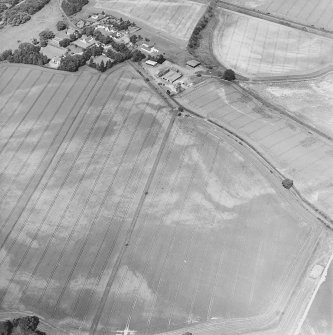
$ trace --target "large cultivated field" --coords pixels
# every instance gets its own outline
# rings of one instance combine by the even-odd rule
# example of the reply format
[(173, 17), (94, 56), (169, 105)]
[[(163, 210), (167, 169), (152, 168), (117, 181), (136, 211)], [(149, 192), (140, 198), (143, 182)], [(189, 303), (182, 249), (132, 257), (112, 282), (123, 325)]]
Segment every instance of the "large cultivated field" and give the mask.
[(300, 120), (316, 128), (322, 132), (333, 138), (333, 77), (332, 73), (316, 79), (298, 82), (252, 83), (243, 82), (244, 87), (253, 91), (261, 97), (266, 100), (282, 107), (289, 113)]
[(203, 3), (187, 0), (92, 0), (91, 4), (95, 10), (110, 10), (124, 15), (137, 21), (149, 25), (154, 31), (163, 33), (167, 37), (175, 38), (186, 41), (188, 40), (195, 26), (206, 9), (206, 5)]
[(245, 76), (254, 77), (311, 73), (326, 67), (332, 63), (333, 59), (333, 41), (319, 36), (256, 18), (224, 10), (220, 10), (219, 15), (219, 22), (213, 37), (213, 52), (217, 59), (223, 64), (233, 69), (237, 72)]
[(315, 0), (311, 1), (307, 0), (292, 0), (294, 1), (286, 0), (223, 0), (225, 2), (247, 8), (259, 10), (265, 13), (269, 13), (272, 15), (307, 25), (313, 25), (318, 28), (324, 28), (327, 30), (333, 30), (333, 4), (331, 0)]
[(296, 186), (307, 200), (312, 203), (333, 218), (333, 189), (332, 185), (333, 175), (333, 146), (331, 142), (312, 134), (312, 132), (287, 117), (269, 109), (256, 100), (245, 94), (239, 89), (230, 84), (209, 80), (185, 92), (180, 98), (181, 102), (203, 116), (225, 126), (234, 131), (239, 135), (247, 139), (285, 175), (293, 179)]
[(299, 204), (271, 173), (242, 146), (228, 139), (216, 129), (193, 118), (183, 117), (175, 119), (175, 115), (130, 67), (124, 66), (102, 76), (83, 72), (79, 75), (48, 71), (30, 66), (0, 66), (0, 114), (1, 118), (0, 165), (1, 170), (0, 239), (0, 299), (1, 313), (17, 311), (36, 313), (56, 326), (72, 333), (111, 334), (124, 329), (134, 330), (138, 334), (153, 334), (171, 331), (181, 335), (187, 329), (199, 334), (213, 333), (226, 334), (232, 329), (238, 330), (275, 327), (283, 314), (291, 305), (300, 314), (304, 301), (315, 283), (307, 277), (313, 265), (320, 258), (326, 238), (324, 229)]

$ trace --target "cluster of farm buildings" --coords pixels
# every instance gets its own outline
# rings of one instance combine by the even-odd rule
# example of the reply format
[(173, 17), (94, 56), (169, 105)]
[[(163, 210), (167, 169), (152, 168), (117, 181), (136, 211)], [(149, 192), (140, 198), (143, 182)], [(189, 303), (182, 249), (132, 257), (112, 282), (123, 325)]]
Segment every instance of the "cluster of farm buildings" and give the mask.
[[(123, 43), (131, 50), (138, 49), (147, 55), (154, 57), (159, 56), (159, 50), (155, 48), (154, 44), (144, 41), (138, 45), (134, 44), (130, 41), (130, 36), (131, 36), (141, 29), (133, 24), (125, 29), (118, 29), (117, 27), (122, 21), (114, 16), (102, 14), (93, 14), (85, 19), (81, 19), (76, 22), (76, 29), (70, 28), (63, 31), (58, 31), (53, 39), (49, 40), (48, 45), (41, 50), (50, 60), (49, 66), (57, 69), (60, 65), (62, 58), (68, 55), (82, 55), (84, 51), (95, 46), (102, 46), (104, 50), (102, 55), (97, 56), (92, 58), (95, 64), (99, 64), (103, 61), (105, 63), (109, 62), (114, 62), (114, 60), (108, 57), (106, 53), (109, 48), (112, 48), (111, 45), (106, 45), (97, 40), (92, 36), (82, 35), (81, 33), (84, 27), (91, 27), (101, 32), (105, 36), (109, 36), (117, 43)], [(71, 42), (67, 47), (61, 47), (61, 41), (68, 39), (74, 35), (77, 39)]]

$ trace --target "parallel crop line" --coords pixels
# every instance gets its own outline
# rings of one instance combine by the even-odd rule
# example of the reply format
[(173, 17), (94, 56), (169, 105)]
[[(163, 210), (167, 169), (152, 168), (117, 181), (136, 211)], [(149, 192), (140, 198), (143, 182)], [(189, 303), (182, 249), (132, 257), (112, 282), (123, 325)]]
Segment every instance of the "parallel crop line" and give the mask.
[[(99, 284), (107, 266), (109, 258), (110, 258), (113, 251), (119, 235), (121, 227), (119, 223), (119, 227), (116, 233), (116, 238), (114, 238), (114, 242), (115, 241), (110, 249), (102, 267), (102, 269), (99, 274), (97, 283), (95, 285), (95, 291)], [(129, 185), (133, 184), (133, 178), (135, 181), (136, 188), (137, 188), (142, 179), (132, 173), (137, 172), (138, 169), (133, 168), (126, 184), (123, 190), (122, 197), (125, 193), (126, 190)], [(133, 165), (135, 167), (138, 163), (139, 158), (141, 158), (141, 154), (145, 147), (145, 143), (151, 136), (151, 130), (156, 120), (154, 119), (150, 126), (148, 131), (142, 144), (139, 152)], [(124, 212), (122, 216), (122, 222), (126, 218), (130, 209), (131, 205), (130, 201), (133, 201), (134, 194), (132, 194), (131, 200), (127, 201), (128, 205), (125, 209), (123, 209)], [(124, 202), (123, 198), (118, 201), (116, 209), (113, 216), (111, 220), (112, 222), (118, 210)], [(154, 145), (152, 145), (149, 154), (145, 160), (145, 163), (149, 162), (151, 155), (154, 150)], [(153, 136), (155, 137), (155, 144), (158, 138), (156, 135), (159, 129), (158, 128), (154, 128)], [(92, 296), (92, 293), (91, 291), (89, 302), (90, 304)], [(141, 168), (140, 177), (144, 174)], [(109, 232), (108, 228), (105, 236), (107, 236)], [(96, 255), (94, 262), (91, 264), (94, 264), (97, 257)], [(85, 289), (85, 285), (82, 290), (83, 292)], [(88, 274), (91, 275), (90, 270)], [(147, 166), (144, 163), (143, 166)], [(88, 276), (87, 279), (90, 277)]]
[[(41, 110), (41, 112), (29, 130), (25, 135), (21, 142), (12, 155), (10, 159), (9, 158), (6, 165), (4, 168), (1, 173), (5, 173), (10, 166), (22, 147), (26, 142), (31, 132), (34, 128), (35, 124), (39, 121), (40, 118), (47, 109), (46, 108)], [(16, 181), (19, 176), (21, 175), (22, 171), (25, 171), (26, 164), (29, 162), (32, 155), (35, 151), (36, 147), (37, 148), (45, 134), (46, 130), (44, 130), (44, 131), (41, 135), (38, 140), (30, 151), (28, 155), (24, 161), (23, 162), (20, 168), (13, 178), (12, 177), (11, 181)], [(3, 201), (7, 197), (8, 193), (11, 189), (12, 184), (10, 182), (9, 185), (8, 189), (4, 192), (0, 198), (0, 205)], [(59, 85), (56, 90), (54, 94), (57, 94), (58, 90), (60, 89), (61, 85)], [(54, 96), (50, 96), (50, 98), (47, 103), (48, 104), (53, 97)], [(30, 183), (33, 178), (33, 177), (29, 180), (28, 184), (31, 184)]]
[(36, 103), (44, 92), (45, 90), (48, 86), (51, 80), (54, 76), (54, 74), (52, 74), (50, 78), (46, 83), (42, 90), (41, 91), (36, 97), (36, 98), (33, 103), (27, 110), (24, 116), (21, 120), (17, 125), (11, 135), (7, 138), (6, 142), (3, 146), (0, 151), (0, 155), (2, 154), (7, 145), (10, 141), (17, 130), (21, 125)]
[[(75, 196), (78, 189), (83, 179), (83, 174), (79, 183), (77, 183), (73, 193), (70, 200), (67, 204), (65, 211), (62, 214), (60, 219), (59, 219), (56, 227), (48, 241), (48, 242), (32, 273), (30, 273), (30, 278), (25, 287), (23, 291), (25, 292), (28, 288), (34, 276), (43, 260), (43, 259), (47, 252), (51, 243), (54, 238), (56, 233), (61, 226), (62, 219), (67, 212), (70, 206), (71, 202)], [(70, 173), (74, 167), (76, 161), (86, 144), (95, 126), (99, 119), (106, 104), (109, 100), (113, 90), (112, 90), (105, 102), (104, 105), (98, 114), (93, 123), (93, 124), (89, 130), (89, 132), (85, 139), (84, 143), (79, 150), (75, 160), (71, 167), (70, 171), (68, 172), (66, 177), (69, 177)], [(34, 237), (31, 241), (30, 246), (34, 240), (37, 239), (40, 229), (45, 221), (47, 217), (48, 213), (51, 209), (50, 206), (42, 221), (35, 233)], [(85, 171), (87, 170), (90, 165), (98, 147), (97, 145), (93, 154), (90, 159)], [(45, 292), (52, 278), (49, 276), (47, 282), (46, 287), (43, 288)], [(62, 186), (59, 187), (57, 195), (54, 200), (56, 200), (62, 188)], [(65, 179), (63, 185), (66, 181)]]
[[(40, 78), (43, 72), (41, 70), (39, 74), (37, 77), (34, 81), (34, 82), (29, 85), (29, 89), (27, 89), (25, 94), (23, 96), (20, 101), (14, 101), (16, 102), (16, 106), (14, 109), (14, 111), (11, 111), (8, 119), (3, 123), (1, 125), (0, 131), (7, 126), (8, 122), (14, 117), (17, 111), (19, 106), (25, 99), (30, 93), (32, 89)], [(26, 79), (30, 79), (29, 76), (28, 74), (24, 81), (21, 82), (23, 83)], [(4, 109), (3, 107), (2, 111)], [(14, 92), (15, 94), (15, 89)]]
[[(31, 71), (30, 69), (23, 80), (18, 82), (16, 87), (12, 89), (11, 94), (9, 94), (6, 101), (2, 106), (0, 109), (0, 114), (3, 110), (7, 105), (7, 104), (12, 98), (17, 91), (18, 90), (19, 90), (21, 86), (25, 81), (28, 77), (28, 76)], [(5, 125), (7, 121), (3, 124), (1, 121), (1, 125), (0, 129), (2, 129), (4, 125)], [(10, 81), (11, 84), (12, 79), (15, 77), (16, 73), (14, 74)], [(9, 82), (6, 87), (5, 87), (6, 89), (9, 85)], [(2, 93), (1, 91), (0, 96)], [(18, 72), (17, 70), (16, 72)]]
[[(100, 301), (89, 332), (90, 334), (94, 334), (96, 330), (107, 299), (109, 295), (111, 287), (114, 281), (123, 256), (126, 250), (126, 245), (124, 244), (121, 249), (119, 253), (113, 268), (106, 286), (101, 300)], [(148, 190), (150, 186), (155, 175), (156, 170), (159, 164), (165, 146), (167, 142), (176, 117), (176, 112), (172, 116), (165, 134), (162, 140), (156, 159), (150, 172), (146, 183), (144, 189)], [(133, 218), (126, 236), (125, 241), (129, 243), (131, 238), (139, 216), (143, 206), (146, 195), (143, 194), (135, 211)]]
[[(158, 195), (158, 188), (161, 187), (166, 184), (166, 180), (162, 185), (163, 177), (164, 175), (168, 166), (167, 164), (170, 157), (172, 153), (172, 149), (175, 141), (176, 141), (177, 135), (179, 131), (179, 129), (177, 126), (176, 134), (173, 139), (172, 143), (168, 141), (167, 150), (169, 150), (164, 152), (165, 157), (163, 160), (163, 166), (159, 168), (159, 173), (160, 177), (155, 188), (153, 193), (152, 194), (152, 198), (153, 198)], [(113, 313), (114, 302), (119, 296), (119, 291), (123, 284), (126, 276), (128, 272), (128, 268), (123, 274), (123, 275), (120, 281), (120, 284), (114, 295), (115, 297), (112, 301), (108, 315), (112, 315)], [(134, 255), (138, 253), (138, 246), (139, 248), (138, 242), (139, 242), (137, 237), (133, 242), (133, 249), (132, 256), (134, 253)], [(137, 235), (139, 236), (140, 232), (142, 233), (146, 220), (143, 220), (143, 224), (138, 227), (138, 230)], [(183, 157), (185, 150), (185, 145), (180, 160), (178, 161), (184, 163), (184, 157)], [(129, 254), (129, 261), (132, 261), (133, 258), (131, 259)], [(148, 214), (146, 214), (145, 219), (147, 218)], [(167, 185), (169, 186), (169, 182)]]
[[(97, 253), (94, 258), (94, 260), (91, 264), (89, 271), (82, 289), (81, 290), (75, 304), (74, 311), (77, 311), (78, 304), (81, 297), (81, 293), (84, 292), (87, 282), (92, 274), (92, 271), (102, 249), (102, 247), (110, 231), (111, 225), (109, 225), (107, 229), (101, 244), (99, 246)], [(97, 283), (95, 287), (98, 285), (103, 275), (107, 265), (109, 259), (113, 251), (122, 227), (118, 224), (118, 229), (116, 233), (116, 238), (113, 239), (113, 243), (111, 247), (108, 252), (108, 256), (106, 258), (98, 277)], [(127, 180), (127, 182), (123, 189), (122, 198), (118, 202), (115, 209), (112, 217), (110, 221), (113, 221), (120, 205), (124, 203), (123, 198), (126, 188), (131, 184), (133, 176), (133, 171), (136, 171), (136, 169), (132, 168), (130, 176)], [(111, 184), (109, 186), (102, 203), (103, 204), (106, 200), (114, 182), (120, 170), (120, 166), (123, 162), (125, 158), (125, 154), (123, 154), (120, 165), (118, 167)], [(136, 158), (135, 163), (133, 166), (133, 168), (136, 164), (144, 147), (145, 142), (149, 137), (152, 125), (146, 135), (145, 139)], [(126, 148), (126, 152), (127, 152), (133, 139), (137, 129), (135, 130), (132, 135), (131, 141)], [(96, 221), (102, 209), (102, 205), (96, 214), (94, 218), (94, 222)], [(125, 210), (125, 214), (129, 212), (130, 203)], [(143, 118), (141, 116), (136, 126), (136, 129)], [(92, 298), (92, 291), (89, 297), (90, 302)], [(141, 95), (138, 93), (134, 101)], [(139, 178), (135, 179), (138, 185)], [(89, 237), (89, 233), (86, 237), (86, 242)], [(133, 102), (132, 107), (136, 104)], [(123, 215), (124, 218), (127, 215)]]
[[(68, 202), (66, 207), (59, 219), (57, 226), (48, 242), (47, 249), (48, 249), (51, 244), (51, 241), (55, 238), (56, 234), (60, 228), (63, 220), (66, 214), (70, 208), (72, 202), (75, 198), (77, 192), (80, 186), (84, 180), (84, 176), (90, 167), (102, 141), (114, 118), (117, 109), (120, 103), (115, 107), (114, 112), (111, 116), (108, 123), (103, 132), (98, 143), (95, 147), (93, 154), (91, 155), (87, 165), (86, 166), (84, 172), (77, 183), (70, 199)], [(89, 200), (93, 193), (92, 188), (88, 197), (85, 202), (85, 206), (83, 206), (66, 240), (64, 247), (63, 247), (56, 263), (47, 279), (47, 283), (43, 290), (36, 304), (42, 303), (41, 302), (45, 293), (48, 289), (51, 281), (57, 269), (60, 264), (68, 245), (71, 241), (72, 237), (79, 222), (85, 210)], [(105, 107), (111, 98), (116, 87), (118, 92), (119, 86), (114, 85), (111, 92), (102, 107), (89, 131), (89, 133), (86, 138), (85, 143), (89, 139)], [(44, 250), (43, 257), (41, 258), (39, 263), (41, 263), (44, 257), (47, 252), (47, 250)], [(126, 91), (131, 84), (133, 77), (130, 82), (127, 86)], [(54, 307), (56, 310), (59, 299), (58, 300)], [(68, 282), (62, 288), (66, 289)], [(101, 173), (101, 170), (98, 172)]]
[[(44, 170), (37, 183), (31, 195), (35, 193), (39, 185), (46, 173), (49, 169), (58, 152), (58, 151), (62, 144), (61, 140), (53, 154), (47, 166)], [(0, 251), (3, 248), (9, 237), (25, 210), (27, 204), (31, 198), (30, 196), (26, 204), (22, 209), (17, 219), (2, 243), (0, 247)], [(88, 98), (90, 94), (89, 93), (82, 103), (66, 131), (64, 135), (63, 139), (67, 136), (70, 131), (72, 126), (75, 122), (81, 111), (82, 106), (84, 105)], [(38, 202), (46, 188), (47, 184), (45, 184), (42, 191), (35, 202), (32, 209), (31, 209), (27, 219), (25, 220), (25, 224), (26, 224)], [(60, 127), (56, 135), (53, 139), (49, 147), (50, 148), (54, 143), (56, 139), (61, 132), (64, 127)], [(17, 203), (20, 201), (33, 178), (32, 178), (29, 183), (25, 188), (20, 197)], [(78, 77), (74, 83), (73, 81), (72, 87), (68, 91), (62, 103), (64, 102), (69, 93), (76, 82), (80, 77)], [(72, 115), (69, 113), (64, 121), (63, 125), (66, 125), (68, 118)], [(48, 154), (47, 150), (42, 158), (42, 162)], [(15, 207), (14, 206), (9, 216), (10, 217), (14, 211)], [(90, 91), (92, 92), (94, 88), (98, 82), (98, 79), (94, 85), (93, 89)], [(51, 177), (55, 173), (55, 168), (51, 174)], [(56, 166), (58, 166), (60, 162), (58, 160)], [(74, 106), (79, 99), (78, 98), (74, 104)], [(37, 173), (35, 172), (34, 176)]]
[[(37, 168), (34, 174), (27, 185), (24, 188), (24, 189), (16, 203), (13, 207), (10, 213), (4, 221), (4, 223), (1, 229), (8, 223), (9, 219), (13, 213), (18, 204), (24, 195), (30, 184), (34, 178), (38, 170)], [(58, 113), (61, 107), (68, 96), (75, 83), (78, 81), (79, 77), (77, 77), (76, 81), (74, 81), (71, 87), (67, 92), (67, 93), (61, 103), (52, 117), (51, 121), (48, 124), (47, 128), (44, 130), (43, 135), (47, 132), (50, 127), (52, 123), (52, 122)], [(8, 238), (11, 232), (18, 221), (16, 221), (9, 233), (7, 235), (0, 248), (0, 250), (2, 249)], [(62, 129), (60, 126), (59, 130), (56, 135), (53, 139), (49, 147), (50, 148), (61, 131)], [(49, 151), (46, 151), (41, 161), (43, 161), (46, 156), (47, 156), (48, 152)], [(64, 124), (66, 124), (67, 119), (71, 114), (69, 113), (65, 120)], [(23, 213), (25, 206), (24, 207), (21, 213)], [(74, 104), (73, 105), (77, 102), (79, 98), (78, 98)], [(32, 193), (32, 195), (35, 191), (35, 189)], [(46, 173), (47, 168), (44, 172)], [(38, 182), (36, 187), (37, 187), (39, 183)], [(54, 156), (56, 154), (56, 150), (55, 152)], [(60, 143), (59, 148), (61, 145)], [(84, 89), (82, 92), (83, 93)]]

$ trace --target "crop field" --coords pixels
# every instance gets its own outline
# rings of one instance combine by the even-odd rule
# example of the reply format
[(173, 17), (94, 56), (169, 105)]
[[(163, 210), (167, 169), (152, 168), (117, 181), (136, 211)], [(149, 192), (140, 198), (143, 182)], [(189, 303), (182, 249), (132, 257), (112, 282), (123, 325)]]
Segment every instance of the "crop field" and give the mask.
[(58, 327), (75, 333), (108, 334), (123, 330), (132, 330), (139, 334), (152, 334), (195, 327), (196, 333), (203, 334), (211, 327), (222, 329), (228, 320), (239, 320), (263, 327), (266, 314), (282, 312), (290, 294), (298, 290), (297, 283), (302, 273), (308, 270), (308, 264), (323, 233), (321, 226), (281, 188), (267, 170), (241, 147), (224, 139), (221, 134), (191, 118), (174, 118), (170, 110), (129, 66), (119, 67), (109, 74), (98, 75), (85, 72), (75, 75), (27, 66), (2, 65), (0, 69), (1, 160), (0, 253), (0, 312), (17, 311), (32, 311)]
[(113, 11), (138, 21), (138, 26), (140, 22), (148, 25), (154, 30), (162, 32), (164, 35), (185, 41), (188, 41), (195, 26), (203, 14), (206, 8), (206, 4), (187, 0), (93, 0), (92, 3), (93, 8), (97, 10)]
[(260, 103), (233, 86), (228, 84), (222, 84), (213, 80), (208, 80), (187, 91), (179, 97), (181, 103), (205, 117), (231, 129), (241, 136), (247, 139), (285, 175), (293, 179), (297, 188), (305, 198), (331, 217), (333, 217), (333, 190), (331, 181), (333, 180), (333, 146), (319, 136), (315, 136), (295, 122), (282, 117), (276, 112), (268, 109)]
[(225, 2), (247, 8), (259, 10), (265, 13), (291, 20), (300, 23), (307, 25), (313, 25), (318, 28), (324, 28), (327, 30), (333, 30), (333, 3), (329, 0), (317, 0), (313, 1), (303, 0), (249, 0), (223, 0)]
[(298, 82), (252, 83), (243, 82), (242, 86), (254, 92), (264, 99), (271, 102), (276, 105), (282, 106), (287, 112), (308, 124), (314, 127), (333, 138), (333, 77), (332, 73), (316, 79)]
[(235, 13), (225, 10), (220, 10), (219, 17), (219, 22), (213, 37), (213, 52), (217, 59), (224, 65), (233, 69), (237, 72), (245, 76), (252, 77), (300, 74), (311, 73), (326, 67), (332, 63), (333, 59), (333, 41), (322, 37), (284, 26), (271, 22), (240, 14)]

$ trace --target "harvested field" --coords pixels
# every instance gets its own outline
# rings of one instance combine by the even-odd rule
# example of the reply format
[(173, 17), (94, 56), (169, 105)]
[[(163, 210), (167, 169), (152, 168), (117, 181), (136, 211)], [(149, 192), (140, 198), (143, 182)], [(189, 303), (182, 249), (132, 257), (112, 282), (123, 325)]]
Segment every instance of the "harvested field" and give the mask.
[(175, 38), (186, 42), (188, 41), (195, 26), (205, 11), (207, 6), (203, 3), (187, 0), (94, 0), (90, 2), (89, 7), (96, 10), (108, 10), (122, 14), (136, 21), (140, 26), (140, 22), (150, 26), (153, 31), (157, 31), (170, 38)]
[(286, 111), (300, 120), (314, 127), (333, 138), (333, 77), (332, 73), (316, 79), (298, 82), (294, 82), (256, 83), (249, 83), (245, 82), (241, 85), (257, 94), (262, 98), (274, 104), (283, 107)]
[(44, 6), (45, 7), (33, 15), (30, 20), (23, 24), (18, 26), (7, 26), (1, 30), (0, 37), (0, 52), (1, 52), (7, 49), (16, 49), (19, 45), (18, 41), (25, 42), (30, 42), (34, 38), (39, 38), (38, 34), (45, 29), (49, 29), (56, 32), (56, 23), (63, 18), (57, 2), (59, 0), (50, 0), (50, 2)]
[(296, 0), (292, 1), (288, 0), (249, 0), (224, 0), (224, 2), (244, 7), (261, 11), (265, 13), (269, 13), (274, 16), (281, 17), (285, 19), (293, 21), (310, 26), (313, 25), (318, 28), (324, 28), (331, 31), (333, 30), (333, 4), (331, 0), (315, 0), (311, 1), (305, 0)]
[(1, 314), (10, 311), (30, 311), (41, 316), (53, 324), (71, 332), (104, 334), (123, 329), (135, 330), (139, 334), (152, 334), (179, 329), (178, 333), (196, 326), (196, 334), (203, 334), (212, 327), (224, 328), (249, 326), (253, 328), (267, 326), (268, 314), (276, 317), (285, 308), (290, 294), (297, 292), (300, 275), (309, 272), (309, 262), (318, 256), (324, 236), (323, 229), (279, 184), (263, 166), (240, 146), (228, 141), (219, 133), (191, 118), (174, 118), (167, 107), (131, 68), (124, 66), (102, 75), (85, 72), (75, 75), (27, 66), (3, 65), (0, 69), (1, 151), (0, 260), (0, 298)]
[(250, 96), (245, 94), (242, 90), (228, 83), (220, 83), (214, 80), (209, 80), (188, 90), (179, 97), (181, 103), (203, 116), (228, 128), (250, 141), (250, 143), (266, 157), (287, 177), (293, 179), (296, 187), (308, 201), (333, 218), (333, 187), (332, 183), (333, 177), (333, 145), (319, 136), (314, 135), (305, 128), (274, 111), (268, 109)]
[(301, 74), (311, 73), (324, 68), (331, 64), (333, 60), (333, 41), (322, 37), (263, 20), (241, 14), (234, 13), (226, 10), (220, 10), (219, 23), (215, 31), (213, 39), (213, 52), (217, 59), (224, 65), (233, 69), (242, 75), (250, 77)]

